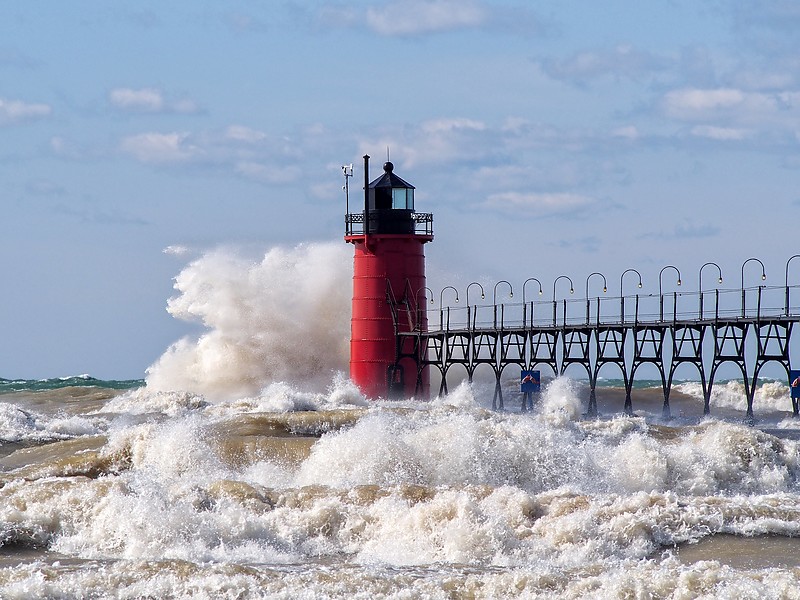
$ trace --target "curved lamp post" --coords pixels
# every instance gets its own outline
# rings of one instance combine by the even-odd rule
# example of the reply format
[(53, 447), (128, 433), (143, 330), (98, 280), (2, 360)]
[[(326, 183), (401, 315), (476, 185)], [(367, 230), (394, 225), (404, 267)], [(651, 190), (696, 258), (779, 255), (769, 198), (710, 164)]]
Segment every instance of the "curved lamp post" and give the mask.
[(430, 295), (430, 303), (434, 303), (434, 296), (433, 292), (430, 287), (425, 286), (417, 291), (417, 295), (418, 297), (420, 291), (425, 291), (425, 296), (426, 300), (428, 299), (428, 295)]
[(636, 273), (638, 277), (638, 288), (642, 288), (642, 280), (641, 275), (636, 269), (631, 268), (624, 270), (620, 277), (620, 298), (621, 306), (620, 321), (624, 324), (624, 307), (625, 305), (623, 291), (623, 283), (625, 274), (629, 272)]
[(470, 325), (471, 315), (471, 311), (469, 301), (469, 291), (472, 286), (476, 285), (480, 288), (481, 292), (481, 299), (485, 299), (485, 293), (483, 288), (481, 284), (477, 282), (471, 282), (466, 289), (466, 298), (467, 312), (468, 310), (467, 317), (467, 326), (469, 330)]
[(718, 285), (723, 283), (723, 279), (721, 269), (717, 263), (713, 262), (707, 262), (700, 268), (699, 275), (698, 287), (699, 295), (699, 318), (703, 320), (703, 303), (702, 280), (702, 274), (704, 267), (712, 265), (716, 267), (718, 271)]
[[(607, 281), (605, 276), (601, 273), (597, 272), (592, 272), (586, 279), (586, 322), (588, 325), (590, 318), (590, 312), (589, 289), (589, 282), (592, 276), (597, 275), (602, 277), (604, 283), (603, 288), (603, 293), (607, 293)], [(599, 296), (598, 298), (598, 323), (599, 321)]]
[[(574, 294), (574, 285), (570, 277), (564, 275), (560, 275), (554, 280), (553, 285), (553, 324), (555, 327), (557, 320), (557, 313), (556, 290), (556, 285), (559, 280), (564, 279), (568, 280), (570, 283), (570, 294)], [(566, 320), (566, 304), (565, 309), (564, 319)]]
[(481, 292), (481, 299), (485, 299), (485, 293), (483, 288), (481, 284), (477, 282), (472, 282), (467, 286), (466, 291), (466, 302), (468, 306), (469, 304), (469, 292), (470, 288), (474, 285), (476, 285), (480, 288)]
[[(681, 286), (682, 282), (681, 279), (681, 275), (679, 269), (673, 265), (667, 265), (660, 270), (659, 277), (659, 281), (660, 315), (660, 320), (663, 321), (663, 302), (662, 279), (662, 275), (665, 270), (670, 268), (675, 270), (677, 274), (677, 286)], [(676, 309), (675, 305), (674, 307), (675, 311)]]
[[(446, 290), (450, 289), (454, 291), (455, 293), (455, 302), (457, 303), (459, 302), (459, 298), (457, 289), (455, 287), (448, 285), (441, 290), (440, 295), (440, 310), (442, 310), (443, 306), (443, 295)], [(433, 301), (432, 299), (431, 302)]]
[(761, 279), (763, 282), (766, 278), (765, 268), (763, 262), (757, 258), (751, 257), (744, 261), (742, 265), (741, 272), (741, 295), (742, 299), (741, 310), (741, 316), (745, 317), (746, 304), (745, 297), (746, 293), (745, 288), (744, 272), (746, 264), (752, 261), (758, 262), (760, 264), (762, 273), (761, 275)]
[(419, 302), (418, 303), (419, 292), (424, 291), (425, 293), (425, 298), (427, 301), (429, 297), (432, 305), (434, 301), (434, 295), (432, 290), (429, 287), (425, 286), (418, 290), (415, 299), (417, 303), (417, 326), (419, 327), (421, 320), (421, 313), (423, 309)]
[[(449, 285), (440, 290), (440, 326), (444, 329), (443, 308), (443, 295), (445, 291), (449, 289), (455, 291), (455, 302), (458, 303), (459, 301), (458, 290), (454, 287)], [(448, 308), (448, 330), (449, 328), (449, 306)], [(431, 297), (431, 303), (433, 300)]]
[(504, 280), (501, 280), (496, 283), (494, 287), (493, 294), (493, 303), (496, 304), (497, 288), (501, 283), (504, 283), (508, 285), (509, 289), (509, 297), (513, 299), (513, 289), (511, 285), (508, 281)]
[(543, 290), (541, 282), (536, 278), (527, 278), (523, 284), (522, 299), (523, 297), (523, 305), (525, 302), (525, 287), (528, 282), (532, 281), (536, 281), (537, 285), (538, 283), (539, 289), (538, 294), (541, 295), (543, 294)]
[[(511, 285), (508, 281), (504, 280), (499, 280), (494, 286), (493, 294), (494, 316), (494, 323), (495, 329), (497, 326), (497, 304), (496, 300), (497, 292), (497, 288), (501, 283), (505, 283), (509, 289), (509, 297), (513, 299), (513, 289)], [(501, 323), (502, 325), (502, 318)]]
[(752, 261), (758, 262), (760, 264), (762, 272), (761, 279), (766, 280), (765, 268), (763, 262), (757, 258), (751, 257), (744, 261), (742, 265), (741, 272), (742, 282), (742, 286), (744, 286), (744, 271), (746, 264)]
[(800, 255), (794, 255), (787, 260), (785, 271), (785, 313), (787, 317), (789, 314), (790, 302), (789, 289), (789, 285), (788, 281), (789, 277), (789, 264), (792, 260), (796, 258), (800, 258)]
[[(541, 296), (543, 294), (543, 290), (541, 282), (536, 278), (532, 277), (525, 280), (523, 284), (522, 292), (523, 314), (523, 326), (524, 328), (527, 324), (526, 316), (527, 308), (525, 297), (525, 287), (527, 283), (531, 281), (535, 281), (539, 285), (539, 290), (538, 294)], [(531, 303), (531, 324), (533, 324), (533, 303)]]

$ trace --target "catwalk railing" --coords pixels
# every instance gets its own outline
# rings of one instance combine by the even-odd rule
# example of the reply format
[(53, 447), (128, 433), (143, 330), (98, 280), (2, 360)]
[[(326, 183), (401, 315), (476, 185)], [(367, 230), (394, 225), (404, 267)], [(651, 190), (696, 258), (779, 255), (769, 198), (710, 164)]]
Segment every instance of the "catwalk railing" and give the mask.
[[(582, 299), (557, 299), (555, 282), (553, 300), (525, 301), (523, 284), (523, 302), (497, 302), (500, 283), (511, 301), (512, 286), (504, 280), (495, 285), (492, 304), (470, 303), (470, 287), (479, 287), (482, 299), (486, 297), (482, 286), (474, 282), (467, 287), (466, 306), (461, 306), (458, 291), (450, 285), (440, 291), (438, 307), (431, 307), (436, 299), (429, 287), (412, 294), (407, 288), (399, 301), (391, 290), (386, 291), (396, 322), (421, 323), (422, 312), (427, 313), (427, 331), (413, 326), (409, 332), (396, 329), (397, 350), (396, 366), (412, 361), (416, 367), (418, 387), (425, 368), (437, 369), (441, 377), (440, 394), (448, 393), (447, 376), (458, 366), (471, 382), (476, 370), (484, 364), (493, 370), (496, 382), (493, 406), (503, 409), (502, 374), (510, 365), (529, 370), (545, 366), (560, 376), (572, 365), (580, 365), (589, 377), (588, 415), (597, 415), (596, 386), (601, 371), (619, 369), (625, 386), (625, 413), (633, 412), (631, 393), (636, 372), (646, 364), (658, 370), (664, 393), (663, 415), (670, 416), (669, 394), (677, 370), (687, 365), (697, 370), (702, 385), (705, 414), (709, 413), (712, 387), (721, 365), (732, 363), (741, 373), (747, 398), (747, 418), (752, 418), (757, 379), (767, 363), (781, 364), (788, 378), (792, 369), (792, 326), (800, 320), (800, 285), (768, 286), (689, 292), (586, 297)], [(792, 398), (792, 413), (798, 416), (798, 401)]]

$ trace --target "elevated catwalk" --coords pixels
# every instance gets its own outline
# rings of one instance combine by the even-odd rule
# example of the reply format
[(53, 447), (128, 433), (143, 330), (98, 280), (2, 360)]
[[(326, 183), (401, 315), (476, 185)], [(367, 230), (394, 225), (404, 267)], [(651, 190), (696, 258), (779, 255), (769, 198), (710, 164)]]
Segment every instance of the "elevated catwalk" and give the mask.
[[(470, 381), (481, 364), (490, 366), (496, 379), (493, 407), (503, 408), (501, 377), (509, 367), (528, 370), (546, 366), (556, 375), (563, 374), (570, 365), (580, 365), (588, 376), (590, 391), (588, 415), (597, 415), (595, 388), (602, 368), (605, 377), (614, 377), (617, 368), (626, 389), (624, 412), (632, 414), (631, 390), (638, 371), (644, 365), (653, 365), (660, 375), (664, 393), (663, 415), (670, 416), (669, 394), (677, 369), (689, 364), (699, 374), (704, 396), (704, 412), (708, 414), (712, 387), (720, 366), (731, 362), (741, 373), (747, 397), (747, 418), (753, 418), (753, 401), (757, 379), (766, 363), (780, 363), (789, 378), (794, 364), (791, 357), (793, 325), (800, 320), (800, 286), (788, 286), (788, 262), (786, 286), (719, 289), (686, 293), (680, 292), (623, 296), (622, 281), (626, 273), (640, 275), (631, 268), (620, 278), (620, 296), (588, 298), (578, 300), (556, 299), (556, 283), (552, 301), (525, 301), (525, 285), (534, 281), (542, 292), (540, 281), (530, 277), (523, 285), (522, 303), (497, 303), (498, 287), (508, 296), (512, 285), (504, 280), (495, 285), (492, 304), (469, 304), (469, 287), (478, 287), (484, 299), (483, 287), (474, 282), (467, 287), (466, 306), (451, 305), (460, 299), (452, 285), (440, 292), (438, 309), (427, 308), (434, 302), (433, 291), (425, 290), (423, 302), (414, 302), (420, 295), (386, 289), (395, 325), (397, 363), (414, 361), (419, 378), (428, 369), (437, 369), (441, 379), (439, 394), (447, 393), (447, 376), (461, 369)], [(798, 398), (792, 398), (793, 415), (798, 416)], [(683, 368), (683, 377), (690, 377), (692, 369)], [(443, 305), (447, 295), (450, 305)]]

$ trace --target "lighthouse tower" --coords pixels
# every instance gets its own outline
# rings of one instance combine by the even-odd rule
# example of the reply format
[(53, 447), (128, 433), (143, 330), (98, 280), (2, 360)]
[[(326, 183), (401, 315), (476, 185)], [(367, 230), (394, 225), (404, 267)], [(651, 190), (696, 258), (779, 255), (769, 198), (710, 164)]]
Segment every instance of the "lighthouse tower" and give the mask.
[[(351, 334), (350, 377), (369, 399), (414, 396), (428, 398), (429, 386), (427, 368), (418, 374), (418, 356), (414, 356), (413, 339), (396, 337), (395, 331), (427, 330), (427, 319), (424, 305), (427, 301), (424, 244), (433, 240), (432, 214), (414, 212), (414, 187), (395, 174), (393, 164), (387, 161), (379, 178), (369, 183), (369, 155), (364, 157), (364, 209), (362, 213), (347, 214), (345, 241), (354, 245), (354, 265)], [(405, 356), (397, 364), (398, 356)]]

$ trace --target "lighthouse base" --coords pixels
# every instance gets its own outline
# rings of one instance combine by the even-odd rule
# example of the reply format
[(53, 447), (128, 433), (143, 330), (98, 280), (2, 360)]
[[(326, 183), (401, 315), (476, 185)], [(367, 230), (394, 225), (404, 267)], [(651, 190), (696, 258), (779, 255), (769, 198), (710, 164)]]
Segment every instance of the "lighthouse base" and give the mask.
[(354, 235), (345, 238), (355, 246), (352, 307), (350, 376), (368, 398), (405, 398), (428, 395), (427, 373), (421, 378), (417, 366), (419, 361), (414, 349), (404, 348), (403, 344), (414, 344), (408, 336), (402, 336), (403, 342), (396, 334), (400, 332), (427, 331), (425, 263), (424, 244), (432, 237), (418, 234), (375, 234), (370, 236)]

